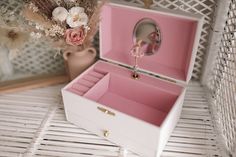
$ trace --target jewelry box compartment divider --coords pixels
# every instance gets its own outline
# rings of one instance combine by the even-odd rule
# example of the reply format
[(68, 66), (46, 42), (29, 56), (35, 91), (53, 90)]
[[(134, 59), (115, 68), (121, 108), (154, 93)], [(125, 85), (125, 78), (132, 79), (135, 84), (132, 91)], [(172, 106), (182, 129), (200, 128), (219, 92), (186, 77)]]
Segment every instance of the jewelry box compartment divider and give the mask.
[(73, 83), (72, 84), (68, 89), (67, 87), (67, 90), (78, 95), (82, 96), (84, 95), (95, 85), (105, 76), (108, 74), (106, 73), (100, 72), (93, 69), (89, 69), (88, 72), (85, 73), (82, 77), (78, 79)]

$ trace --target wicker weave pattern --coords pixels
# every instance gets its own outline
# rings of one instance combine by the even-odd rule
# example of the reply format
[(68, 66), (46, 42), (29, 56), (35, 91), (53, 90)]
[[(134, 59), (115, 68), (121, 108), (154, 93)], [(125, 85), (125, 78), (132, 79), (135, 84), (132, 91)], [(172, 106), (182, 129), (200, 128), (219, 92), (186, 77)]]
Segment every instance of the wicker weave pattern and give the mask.
[(208, 43), (209, 33), (208, 33), (210, 28), (215, 8), (216, 2), (215, 0), (155, 0), (154, 6), (159, 6), (171, 9), (179, 9), (188, 12), (198, 14), (200, 14), (204, 16), (204, 24), (201, 36), (200, 42), (196, 59), (194, 67), (193, 75), (193, 79), (197, 80), (200, 78), (205, 54), (206, 52), (206, 47)]
[(217, 56), (217, 60), (215, 61), (215, 65), (212, 70), (213, 74), (209, 83), (212, 92), (211, 95), (211, 102), (214, 116), (217, 121), (218, 126), (225, 143), (227, 149), (230, 154), (236, 153), (236, 94), (236, 48), (236, 32), (235, 34), (236, 26), (236, 1), (232, 0), (228, 13), (228, 17), (224, 31), (222, 35), (220, 50), (218, 52)]
[(34, 41), (27, 43), (25, 47), (22, 50), (22, 55), (21, 55), (13, 60), (12, 61), (14, 67), (17, 72), (33, 74), (33, 75), (44, 74), (54, 74), (63, 73), (64, 69), (64, 62), (62, 58), (62, 56), (54, 56), (57, 52), (57, 50), (51, 48), (49, 44), (42, 39), (42, 40)]

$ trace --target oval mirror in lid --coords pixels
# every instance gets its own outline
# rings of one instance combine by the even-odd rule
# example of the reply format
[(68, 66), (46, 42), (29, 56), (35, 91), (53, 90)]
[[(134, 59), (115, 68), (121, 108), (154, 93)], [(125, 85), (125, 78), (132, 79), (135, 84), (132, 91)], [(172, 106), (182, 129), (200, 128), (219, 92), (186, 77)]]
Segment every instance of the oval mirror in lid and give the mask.
[(144, 55), (144, 56), (148, 56), (153, 55), (157, 53), (159, 48), (161, 44), (161, 34), (159, 26), (157, 25), (155, 21), (150, 18), (143, 18), (135, 25), (133, 35), (133, 40), (134, 44), (135, 44), (140, 41), (142, 41), (141, 44), (141, 50)]
[(134, 28), (133, 35), (133, 39), (134, 45), (132, 49), (131, 50), (131, 54), (134, 58), (134, 62), (132, 78), (137, 79), (139, 78), (138, 72), (137, 74), (138, 64), (138, 60), (144, 56), (149, 56), (153, 55), (157, 53), (161, 43), (161, 35), (160, 30), (158, 26), (155, 21), (149, 18), (144, 18), (137, 22), (137, 23)]

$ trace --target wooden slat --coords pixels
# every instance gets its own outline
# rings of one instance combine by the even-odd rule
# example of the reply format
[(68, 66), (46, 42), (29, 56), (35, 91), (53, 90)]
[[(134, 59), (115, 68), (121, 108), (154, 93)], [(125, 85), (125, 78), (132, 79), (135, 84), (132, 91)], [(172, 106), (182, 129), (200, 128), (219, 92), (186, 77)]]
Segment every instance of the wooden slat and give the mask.
[(4, 82), (0, 84), (0, 94), (3, 93), (7, 93), (18, 92), (24, 90), (28, 90), (30, 89), (44, 87), (57, 84), (64, 83), (68, 82), (69, 80), (68, 76), (64, 74), (63, 75), (47, 76), (37, 76), (25, 79), (18, 80), (16, 81), (12, 81)]

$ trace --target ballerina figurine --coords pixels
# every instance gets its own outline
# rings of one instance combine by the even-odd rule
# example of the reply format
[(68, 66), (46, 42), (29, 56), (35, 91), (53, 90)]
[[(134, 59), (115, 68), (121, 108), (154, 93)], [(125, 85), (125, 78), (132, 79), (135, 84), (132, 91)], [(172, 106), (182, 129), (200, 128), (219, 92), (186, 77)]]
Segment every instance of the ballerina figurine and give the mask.
[(138, 39), (135, 44), (132, 48), (130, 52), (132, 56), (133, 56), (135, 60), (134, 64), (132, 77), (135, 79), (139, 79), (138, 68), (138, 59), (142, 58), (144, 55), (145, 54), (141, 51), (142, 43), (143, 41), (139, 39)]

